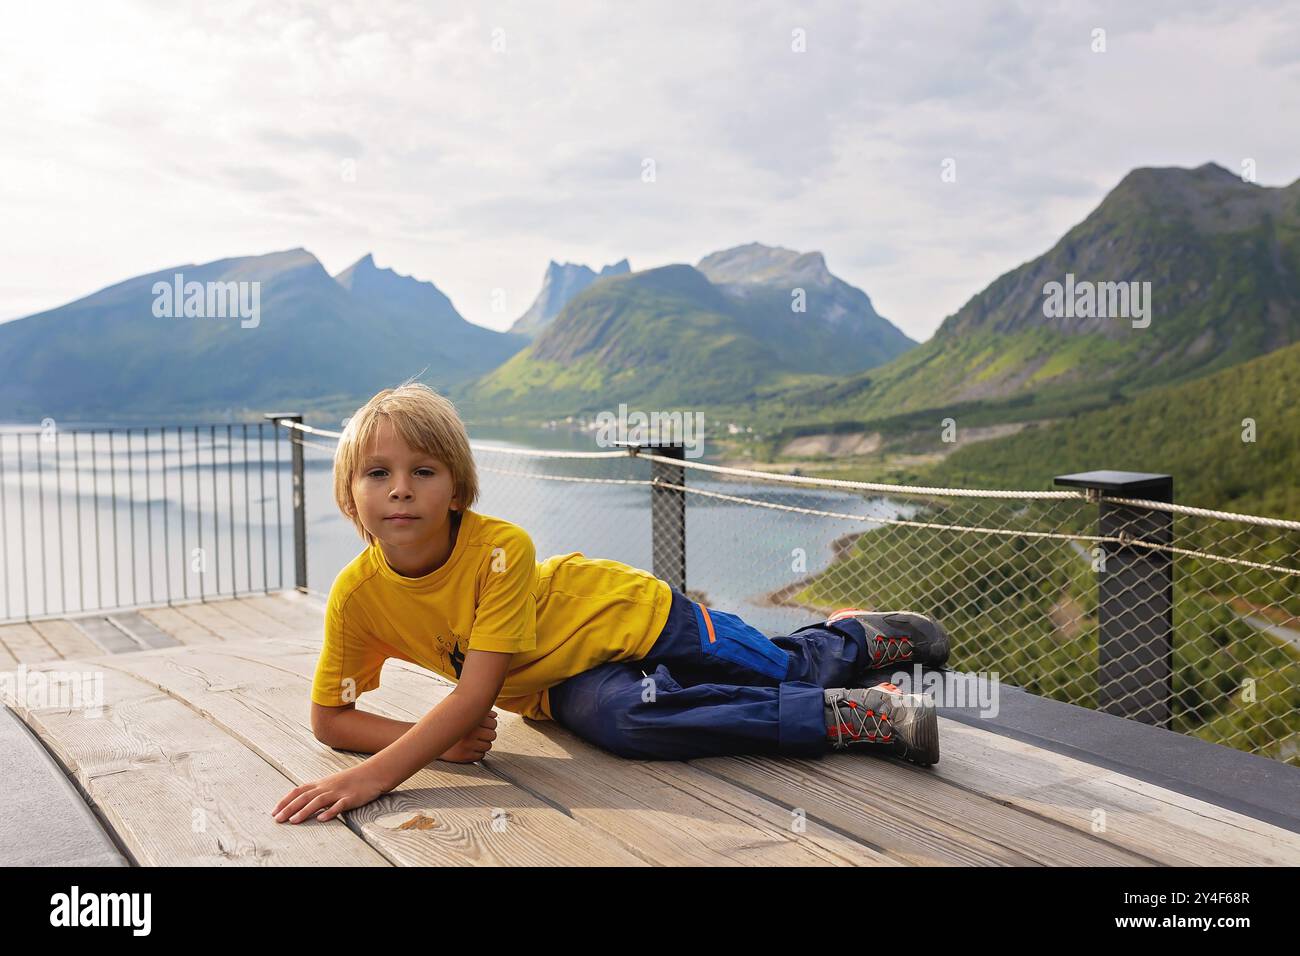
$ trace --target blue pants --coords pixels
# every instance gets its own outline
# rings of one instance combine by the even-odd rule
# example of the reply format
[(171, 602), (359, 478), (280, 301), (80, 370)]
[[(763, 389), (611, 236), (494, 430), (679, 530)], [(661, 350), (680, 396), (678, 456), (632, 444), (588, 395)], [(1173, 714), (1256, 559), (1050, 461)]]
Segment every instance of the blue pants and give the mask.
[(822, 688), (850, 686), (870, 661), (864, 627), (854, 620), (806, 625), (788, 636), (769, 638), (735, 615), (698, 605), (673, 588), (670, 616), (647, 657), (640, 660), (610, 662), (569, 678), (548, 690), (552, 718), (584, 739), (621, 756), (642, 759), (678, 759), (747, 753), (817, 756), (828, 750)]

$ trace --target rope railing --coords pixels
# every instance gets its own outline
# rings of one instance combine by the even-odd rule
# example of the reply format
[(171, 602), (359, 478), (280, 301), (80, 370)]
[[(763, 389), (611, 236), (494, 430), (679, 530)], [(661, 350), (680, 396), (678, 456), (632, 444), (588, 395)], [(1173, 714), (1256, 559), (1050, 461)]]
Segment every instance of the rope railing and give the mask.
[[(1139, 508), (1232, 521), (1300, 532), (1300, 521), (1294, 521), (1201, 508), (1164, 502), (1074, 491), (996, 490), (907, 485), (824, 478), (754, 470), (667, 457), (631, 444), (621, 451), (589, 452), (505, 448), (471, 441), (472, 451), (531, 458), (605, 459), (631, 457), (714, 474), (783, 484), (910, 496), (1036, 500), (1106, 501)], [(970, 526), (942, 526), (902, 519), (866, 518), (813, 509), (802, 509), (705, 491), (697, 488), (669, 484), (660, 480), (595, 479), (572, 476), (554, 476), (481, 467), (482, 471), (544, 480), (616, 484), (652, 484), (661, 488), (773, 509), (827, 517), (915, 527), (943, 527), (949, 531), (1087, 541), (1156, 550), (1300, 576), (1300, 569), (1157, 543), (1098, 535), (1031, 532), (1020, 529), (1000, 529)], [(283, 419), (278, 422), (305, 432), (339, 438), (342, 434)], [(331, 447), (304, 441), (304, 444), (333, 452)]]
[(1287, 530), (1300, 531), (1300, 521), (1253, 515), (1187, 506), (1173, 503), (1102, 495), (1101, 500), (1123, 505), (1178, 514), (1213, 518)]
[(709, 464), (695, 461), (674, 459), (642, 451), (639, 456), (648, 460), (718, 474), (790, 484), (858, 491), (870, 491), (885, 494), (983, 498), (1002, 498), (1032, 500), (1088, 500), (1083, 492), (1028, 490), (998, 490), (899, 485), (776, 473)]
[[(1271, 571), (1300, 577), (1300, 569), (1251, 561), (1135, 539), (1125, 536), (1114, 536), (1034, 531), (1021, 528), (1012, 529), (946, 524), (854, 515), (816, 509), (803, 508), (719, 493), (654, 479), (643, 483), (666, 489), (775, 510), (877, 524), (1016, 537), (1044, 538), (1065, 541), (1071, 540), (1113, 544), (1122, 547), (1131, 547), (1201, 558)], [(555, 480), (588, 480), (559, 477)]]
[[(482, 451), (523, 457), (540, 458), (602, 459), (621, 458), (627, 457), (628, 452), (620, 450), (604, 452), (581, 452), (577, 451), (505, 448), (470, 441), (470, 448), (475, 451)], [(274, 419), (277, 423), (302, 432), (340, 439), (344, 433), (315, 427), (287, 419)]]
[[(1105, 495), (1090, 495), (1084, 492), (1033, 490), (998, 490), (906, 485), (823, 478), (738, 468), (663, 456), (630, 443), (626, 449), (606, 452), (588, 452), (506, 448), (470, 442), (472, 450), (537, 458), (564, 458), (587, 459), (617, 458), (630, 455), (679, 467), (766, 481), (850, 490), (911, 495), (931, 495), (1038, 500), (1107, 500), (1116, 503), (1177, 513), (1231, 520), (1290, 530), (1300, 530), (1300, 521), (1199, 508), (1172, 503)], [(276, 419), (279, 424), (312, 434), (341, 438), (343, 433), (313, 427), (286, 419)]]

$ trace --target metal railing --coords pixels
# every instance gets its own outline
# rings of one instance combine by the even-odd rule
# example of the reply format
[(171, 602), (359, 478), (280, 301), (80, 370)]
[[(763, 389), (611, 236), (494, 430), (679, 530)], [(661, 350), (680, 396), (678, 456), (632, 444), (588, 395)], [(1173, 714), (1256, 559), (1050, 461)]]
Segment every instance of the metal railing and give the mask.
[[(1058, 477), (1058, 491), (995, 491), (839, 481), (714, 465), (685, 458), (681, 446), (626, 443), (614, 451), (576, 452), (502, 448), (474, 442), (483, 495), (476, 509), (518, 523), (533, 535), (539, 557), (575, 550), (643, 567), (699, 600), (735, 612), (770, 634), (785, 633), (843, 607), (917, 610), (942, 620), (954, 640), (950, 668), (987, 674), (1038, 695), (1086, 706), (1300, 766), (1300, 522), (1198, 509), (1174, 503), (1170, 476), (1099, 472)], [(224, 466), (214, 450), (226, 425), (176, 428), (154, 455), (173, 464), (159, 513), (174, 516), (163, 546), (169, 599), (185, 587), (223, 594), (221, 577), (189, 571), (196, 556), (183, 539), (179, 551), (192, 562), (179, 569), (167, 543), (192, 526), (201, 557), (210, 543), (218, 576), (233, 545), (220, 551), (216, 469), (231, 483), (242, 467), (238, 456)], [(270, 571), (292, 566), (293, 587), (308, 591), (304, 456), (331, 456), (338, 432), (304, 426), (299, 415), (267, 415), (291, 438), (283, 466), (277, 436), (274, 457), (252, 467), (280, 476), (258, 504), (276, 509), (275, 524), (261, 523), (263, 542), (287, 529), (282, 517), (292, 512), (293, 548), (256, 578), (245, 561), (244, 589), (271, 589)], [(7, 456), (0, 440), (0, 468), (17, 461), (11, 437)], [(0, 473), (0, 496), (16, 486)], [(0, 499), (0, 520), (16, 519)], [(207, 427), (208, 462), (199, 441)], [(13, 562), (6, 529), (5, 566)], [(22, 529), (20, 551), (33, 551)], [(147, 526), (142, 540), (159, 547)], [(199, 492), (211, 488), (206, 512)], [(95, 514), (107, 509), (96, 492)], [(192, 446), (188, 463), (176, 457)]]
[[(301, 454), (296, 437), (267, 422), (130, 428), (4, 430), (0, 438), (0, 624), (97, 611), (283, 589), (287, 559), (285, 515), (292, 512), (293, 479)], [(305, 538), (304, 528), (291, 541)]]

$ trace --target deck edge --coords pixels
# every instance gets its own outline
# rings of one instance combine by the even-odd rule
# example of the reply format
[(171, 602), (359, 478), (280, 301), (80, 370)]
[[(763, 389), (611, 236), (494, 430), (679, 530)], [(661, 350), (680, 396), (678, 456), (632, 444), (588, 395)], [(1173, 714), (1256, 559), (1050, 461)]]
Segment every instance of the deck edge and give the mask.
[[(1300, 833), (1300, 769), (1278, 761), (1161, 728), (1033, 694), (1005, 682), (998, 687), (998, 715), (982, 716), (976, 707), (938, 706), (941, 716), (1126, 775), (1296, 833)], [(968, 678), (983, 680), (972, 673)]]

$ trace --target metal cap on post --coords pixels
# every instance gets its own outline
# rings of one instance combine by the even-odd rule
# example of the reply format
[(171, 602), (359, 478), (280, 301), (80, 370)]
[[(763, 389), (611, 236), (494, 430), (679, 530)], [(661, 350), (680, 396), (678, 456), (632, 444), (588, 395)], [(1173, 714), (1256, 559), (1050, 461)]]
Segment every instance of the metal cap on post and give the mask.
[[(291, 447), (292, 500), (293, 504), (295, 568), (295, 589), (305, 593), (307, 589), (304, 459), (302, 433), (299, 429), (290, 427)], [(277, 423), (283, 419), (301, 425), (304, 418), (300, 413), (268, 413), (263, 417)]]
[[(1115, 503), (1102, 498), (1099, 503), (1098, 536), (1121, 540), (1105, 545), (1098, 580), (1098, 630), (1097, 710), (1168, 728), (1170, 724), (1173, 700), (1173, 554), (1167, 550), (1127, 545), (1128, 540), (1161, 545), (1172, 544), (1173, 516), (1171, 512)], [(1102, 470), (1055, 477), (1056, 485), (1087, 489), (1101, 495), (1166, 503), (1173, 502), (1173, 480), (1171, 475)]]

